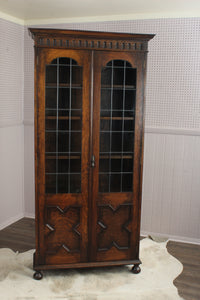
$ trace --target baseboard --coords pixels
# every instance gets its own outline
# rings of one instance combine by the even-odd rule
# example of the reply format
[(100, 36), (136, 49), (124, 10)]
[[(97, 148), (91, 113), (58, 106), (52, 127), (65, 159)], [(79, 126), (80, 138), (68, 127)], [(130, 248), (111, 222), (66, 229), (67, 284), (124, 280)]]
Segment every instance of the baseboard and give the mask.
[(24, 215), (25, 214), (21, 213), (15, 216), (10, 218), (4, 222), (3, 221), (0, 225), (0, 230), (1, 230), (14, 223), (18, 221), (24, 217)]
[(200, 239), (185, 237), (181, 236), (177, 236), (165, 234), (158, 233), (152, 232), (141, 231), (141, 235), (142, 237), (146, 237), (150, 235), (158, 237), (162, 237), (167, 239), (171, 241), (179, 242), (191, 244), (195, 244), (200, 245)]
[(25, 211), (24, 216), (26, 218), (28, 218), (35, 219), (35, 214), (27, 213)]

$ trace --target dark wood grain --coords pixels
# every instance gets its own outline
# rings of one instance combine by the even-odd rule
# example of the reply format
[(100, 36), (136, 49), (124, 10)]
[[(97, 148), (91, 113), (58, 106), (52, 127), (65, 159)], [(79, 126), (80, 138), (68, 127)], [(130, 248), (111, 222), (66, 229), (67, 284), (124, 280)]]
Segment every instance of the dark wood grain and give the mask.
[[(173, 281), (178, 290), (180, 296), (187, 300), (196, 300), (200, 299), (200, 245), (191, 244), (169, 241), (167, 245), (167, 249), (169, 253), (178, 259), (183, 265), (183, 272)], [(29, 218), (24, 218), (0, 231), (0, 248), (10, 248), (15, 251), (23, 252), (35, 248), (35, 231), (34, 220)]]
[(61, 49), (65, 48), (82, 49), (103, 50), (113, 51), (117, 52), (123, 50), (124, 52), (128, 51), (135, 52), (143, 52), (147, 51), (148, 41), (155, 36), (152, 34), (133, 34), (127, 33), (105, 32), (81, 31), (52, 29), (48, 29), (30, 28), (29, 30), (33, 37), (35, 41), (35, 45), (40, 48), (54, 48)]
[[(124, 260), (125, 265), (128, 259), (139, 263), (139, 244), (141, 207), (142, 153), (144, 106), (145, 70), (147, 47), (148, 41), (155, 35), (103, 32), (94, 32), (31, 28), (31, 32), (35, 43), (35, 152), (36, 216), (36, 251), (34, 259), (35, 269), (39, 271), (39, 266), (49, 265), (62, 267), (69, 263), (70, 268), (80, 263), (92, 266), (90, 262), (106, 264), (110, 261), (118, 263)], [(120, 123), (123, 119), (121, 146), (115, 147), (122, 152), (120, 183), (113, 183), (114, 188), (110, 193), (103, 192), (100, 187), (99, 163), (100, 143), (100, 116), (102, 84), (104, 88), (108, 88), (107, 68), (110, 62), (114, 66), (118, 81), (114, 82), (114, 68), (112, 74), (112, 89), (118, 89), (123, 90), (123, 95), (115, 96), (119, 103), (124, 103), (120, 108), (124, 115), (121, 120), (117, 116), (111, 121)], [(74, 144), (80, 145), (81, 151), (81, 189), (67, 192), (65, 180), (61, 181), (62, 189), (57, 188), (57, 175), (59, 178), (58, 165), (53, 169), (51, 160), (68, 159), (67, 155), (62, 156), (62, 153), (76, 153), (77, 149), (71, 151), (70, 137), (69, 141), (70, 148), (66, 151), (66, 139), (60, 139), (58, 134), (55, 142), (53, 125), (57, 121), (56, 132), (59, 130), (58, 121), (71, 119), (66, 116), (59, 118), (59, 98), (67, 104), (67, 97), (63, 97), (60, 89), (70, 89), (70, 96), (72, 86), (82, 90), (82, 117), (81, 140), (76, 137)], [(56, 108), (56, 118), (48, 104), (48, 88), (56, 90), (56, 96), (50, 98)], [(131, 172), (125, 172), (123, 168), (124, 154), (131, 152)], [(132, 120), (134, 125), (126, 130), (131, 136), (125, 133), (123, 117), (131, 115), (130, 110), (133, 114)], [(125, 109), (125, 96), (130, 90), (134, 91), (130, 98), (131, 108)], [(76, 73), (73, 68), (74, 63), (81, 68), (82, 73)], [(61, 81), (63, 64), (65, 68), (65, 75)], [(81, 102), (81, 98), (74, 97), (76, 104)], [(108, 141), (106, 140), (100, 144), (105, 146)], [(119, 61), (123, 63), (123, 68), (118, 65)], [(130, 115), (126, 116), (125, 110), (129, 111)], [(114, 151), (110, 142), (110, 152)], [(73, 164), (77, 157), (73, 154)], [(49, 125), (51, 130), (54, 134), (49, 134)], [(114, 189), (117, 184), (121, 189)], [(69, 61), (73, 62), (68, 69)], [(124, 142), (125, 134), (128, 141)], [(93, 156), (94, 163), (90, 164)], [(113, 177), (109, 174), (110, 182)], [(64, 58), (65, 63), (59, 59)], [(73, 81), (77, 75), (78, 80)], [(111, 174), (111, 166), (108, 170)], [(108, 98), (103, 100), (109, 102)], [(52, 72), (47, 70), (57, 70)], [(60, 148), (63, 142), (64, 146)]]
[(79, 37), (90, 38), (95, 38), (99, 37), (111, 39), (122, 39), (127, 40), (125, 39), (136, 40), (147, 40), (147, 41), (151, 39), (156, 35), (152, 34), (141, 34), (123, 33), (109, 32), (105, 32), (97, 31), (99, 32), (91, 31), (71, 30), (51, 29), (45, 30), (47, 29), (35, 28), (29, 28), (30, 32), (34, 35), (36, 35), (40, 37), (45, 36), (49, 37), (54, 36), (58, 37), (59, 36), (70, 36), (74, 38), (76, 37), (81, 38)]

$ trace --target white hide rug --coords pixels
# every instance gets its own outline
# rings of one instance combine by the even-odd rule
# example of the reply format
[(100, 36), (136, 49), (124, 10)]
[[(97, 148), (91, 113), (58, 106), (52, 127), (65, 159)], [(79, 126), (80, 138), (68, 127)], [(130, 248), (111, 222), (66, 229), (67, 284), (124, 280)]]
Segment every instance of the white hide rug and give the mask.
[(32, 278), (34, 272), (32, 268), (33, 255), (34, 249), (23, 253), (16, 253), (9, 249), (4, 248), (0, 250), (0, 299), (5, 300), (52, 300), (56, 299), (75, 300), (133, 300), (170, 300), (181, 299), (176, 288), (173, 284), (173, 280), (181, 273), (183, 268), (181, 263), (167, 252), (166, 246), (167, 242), (158, 243), (146, 238), (141, 241), (140, 246), (140, 257), (142, 262), (140, 274), (134, 274), (128, 271), (133, 266), (126, 266), (76, 270), (63, 270), (45, 271), (43, 279), (38, 281)]

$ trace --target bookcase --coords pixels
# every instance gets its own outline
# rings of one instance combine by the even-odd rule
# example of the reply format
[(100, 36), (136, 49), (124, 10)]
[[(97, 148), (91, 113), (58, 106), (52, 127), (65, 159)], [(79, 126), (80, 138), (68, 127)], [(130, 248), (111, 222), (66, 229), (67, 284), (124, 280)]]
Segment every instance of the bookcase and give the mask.
[(34, 258), (35, 279), (41, 279), (43, 270), (50, 269), (95, 267), (133, 264), (132, 273), (140, 272), (139, 246), (140, 230), (141, 198), (143, 154), (143, 140), (145, 85), (147, 50), (147, 43), (154, 35), (47, 29), (30, 28), (35, 44), (35, 164), (36, 250)]

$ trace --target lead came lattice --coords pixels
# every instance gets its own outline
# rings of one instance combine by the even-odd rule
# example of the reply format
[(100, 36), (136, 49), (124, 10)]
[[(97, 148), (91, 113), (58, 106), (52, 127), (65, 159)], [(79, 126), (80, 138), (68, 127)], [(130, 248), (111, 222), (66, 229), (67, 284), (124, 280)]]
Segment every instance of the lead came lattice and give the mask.
[(131, 64), (126, 61), (118, 60), (113, 60), (108, 63), (101, 73), (101, 102), (100, 125), (100, 150), (99, 173), (99, 192), (127, 192), (132, 191), (133, 173), (134, 130), (135, 112), (136, 86), (136, 69), (132, 68)]
[(69, 58), (61, 57), (53, 60), (50, 65), (46, 65), (46, 94), (45, 98), (46, 102), (45, 109), (46, 118), (45, 127), (45, 151), (46, 155), (45, 166), (46, 193), (81, 193), (81, 149), (82, 123), (81, 119), (82, 111), (82, 67), (78, 66), (75, 60)]

